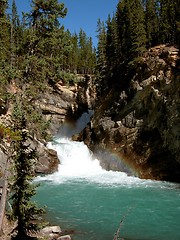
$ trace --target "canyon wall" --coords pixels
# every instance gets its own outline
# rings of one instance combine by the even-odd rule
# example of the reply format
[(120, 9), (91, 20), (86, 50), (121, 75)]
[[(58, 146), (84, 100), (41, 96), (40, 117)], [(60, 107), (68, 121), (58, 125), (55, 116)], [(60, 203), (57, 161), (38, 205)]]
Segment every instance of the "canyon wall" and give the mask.
[(83, 137), (84, 140), (101, 160), (103, 166), (108, 169), (114, 168), (114, 164), (109, 162), (105, 156), (101, 157), (101, 152), (108, 150), (117, 155), (133, 169), (139, 177), (180, 182), (180, 78), (179, 49), (173, 46), (161, 45), (150, 49), (141, 59), (140, 57), (130, 77), (124, 76), (116, 77), (117, 82), (100, 97), (95, 109), (95, 113), (91, 122), (84, 132)]

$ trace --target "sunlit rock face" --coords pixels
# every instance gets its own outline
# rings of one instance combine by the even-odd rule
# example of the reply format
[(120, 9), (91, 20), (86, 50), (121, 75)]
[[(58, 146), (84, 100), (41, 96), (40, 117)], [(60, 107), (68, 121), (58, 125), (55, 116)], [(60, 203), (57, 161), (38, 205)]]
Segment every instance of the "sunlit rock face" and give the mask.
[(94, 85), (93, 84), (93, 76), (87, 75), (77, 75), (78, 83), (72, 86), (66, 86), (60, 81), (52, 87), (48, 87), (44, 93), (39, 98), (36, 102), (36, 106), (41, 110), (43, 114), (43, 118), (50, 121), (49, 134), (54, 135), (56, 134), (61, 124), (66, 121), (73, 122), (81, 116), (81, 114), (89, 109), (92, 109), (94, 104), (96, 94)]
[[(149, 50), (140, 60), (130, 79), (126, 78), (128, 83), (118, 89), (112, 85), (106, 95), (99, 99), (99, 103), (95, 109), (95, 113), (90, 125), (85, 131), (84, 136), (85, 141), (93, 149), (103, 148), (115, 153), (125, 160), (131, 167), (135, 169), (140, 177), (180, 182), (180, 98), (179, 49), (172, 46), (160, 45)], [(120, 85), (122, 79), (118, 79)]]

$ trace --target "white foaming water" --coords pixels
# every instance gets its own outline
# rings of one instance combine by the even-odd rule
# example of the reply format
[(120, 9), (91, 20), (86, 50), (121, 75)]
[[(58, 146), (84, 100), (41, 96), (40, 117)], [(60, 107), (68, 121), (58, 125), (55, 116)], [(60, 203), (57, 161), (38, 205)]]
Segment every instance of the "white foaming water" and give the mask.
[(130, 187), (137, 185), (149, 186), (155, 181), (147, 180), (143, 180), (136, 177), (129, 176), (123, 172), (107, 171), (102, 168), (99, 163), (98, 159), (93, 159), (92, 154), (86, 145), (82, 142), (78, 142), (72, 141), (66, 138), (59, 138), (54, 141), (49, 143), (48, 146), (50, 149), (54, 149), (56, 151), (61, 163), (59, 166), (58, 171), (53, 174), (42, 177), (37, 177), (36, 180), (41, 181), (45, 180), (60, 184), (69, 181), (82, 181), (100, 184), (102, 185), (113, 186), (125, 185)]
[(92, 174), (96, 174), (101, 172), (103, 171), (97, 159), (93, 160), (92, 159), (92, 155), (85, 144), (82, 142), (74, 142), (64, 138), (62, 139), (58, 139), (55, 144), (53, 143), (49, 143), (48, 147), (53, 149), (57, 151), (58, 156), (61, 162), (61, 164), (59, 167), (59, 173), (64, 176), (75, 177), (84, 177)]

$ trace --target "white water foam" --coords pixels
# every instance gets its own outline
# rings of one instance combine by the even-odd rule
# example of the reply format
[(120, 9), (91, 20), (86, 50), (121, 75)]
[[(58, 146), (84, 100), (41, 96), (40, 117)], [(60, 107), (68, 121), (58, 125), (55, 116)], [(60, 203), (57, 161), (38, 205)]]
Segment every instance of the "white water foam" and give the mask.
[(150, 186), (148, 185), (154, 181), (148, 180), (143, 180), (136, 177), (130, 176), (123, 172), (107, 171), (102, 168), (99, 163), (98, 159), (93, 159), (92, 154), (86, 145), (82, 142), (78, 142), (72, 141), (67, 138), (59, 138), (54, 141), (49, 143), (48, 146), (50, 149), (54, 149), (56, 151), (61, 163), (59, 166), (58, 171), (53, 174), (42, 177), (37, 177), (36, 180), (39, 181), (45, 180), (46, 181), (51, 181), (58, 184), (63, 183), (69, 181), (84, 181), (93, 183), (97, 183), (103, 185), (111, 186), (128, 185), (129, 187), (137, 185)]

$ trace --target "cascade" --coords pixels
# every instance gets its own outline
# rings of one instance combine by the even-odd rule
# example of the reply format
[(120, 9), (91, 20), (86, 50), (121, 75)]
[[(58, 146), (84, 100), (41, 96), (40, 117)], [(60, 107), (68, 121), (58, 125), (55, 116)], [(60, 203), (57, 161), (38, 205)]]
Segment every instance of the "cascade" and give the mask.
[(41, 180), (52, 181), (57, 183), (61, 183), (67, 181), (81, 181), (83, 180), (100, 184), (114, 185), (125, 184), (146, 184), (147, 182), (133, 176), (128, 176), (126, 172), (105, 171), (100, 165), (99, 160), (94, 158), (92, 152), (88, 148), (83, 142), (72, 141), (71, 138), (74, 134), (80, 133), (86, 126), (94, 112), (90, 109), (87, 113), (83, 113), (74, 126), (66, 124), (62, 125), (59, 130), (57, 135), (54, 137), (53, 141), (48, 143), (48, 147), (56, 151), (59, 159), (61, 163), (58, 168), (58, 171), (53, 174), (42, 177), (37, 177), (36, 181), (37, 180)]

